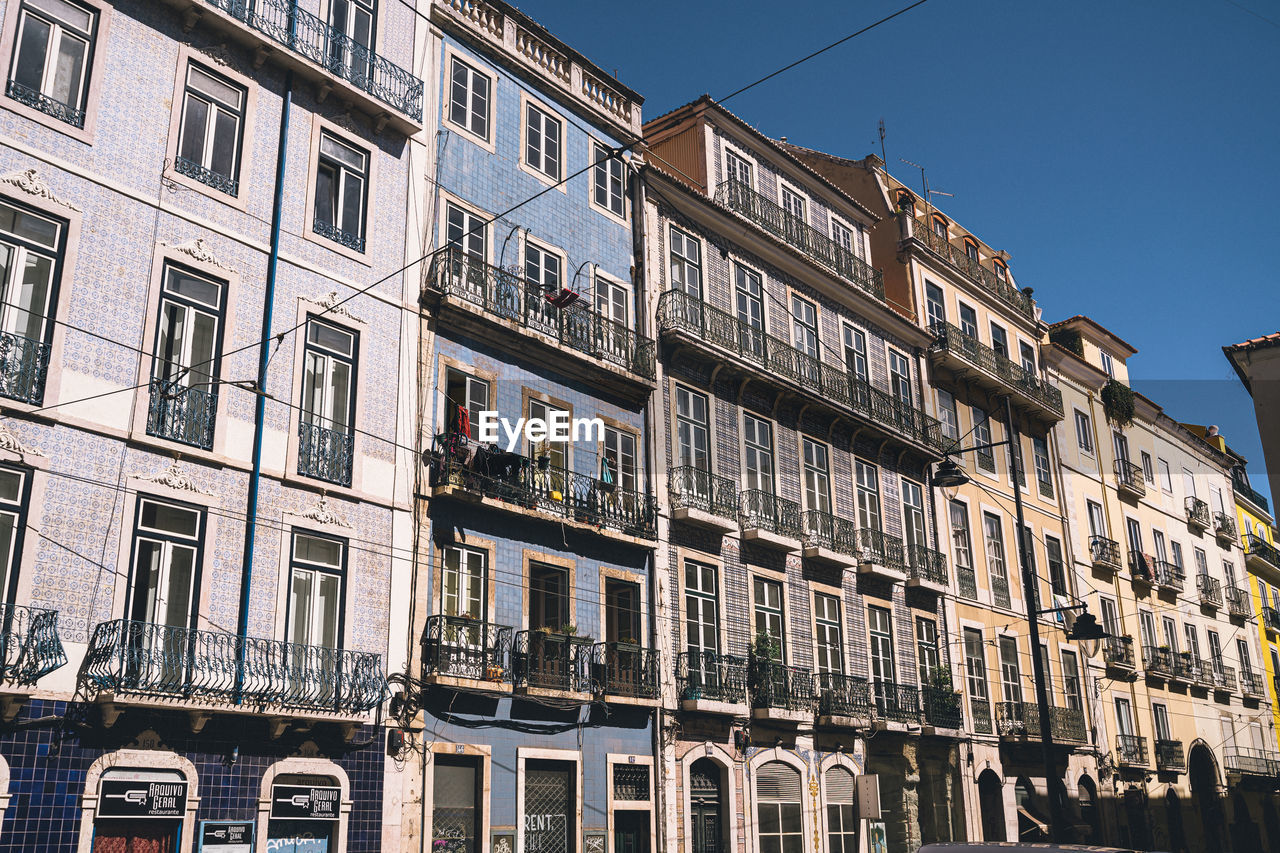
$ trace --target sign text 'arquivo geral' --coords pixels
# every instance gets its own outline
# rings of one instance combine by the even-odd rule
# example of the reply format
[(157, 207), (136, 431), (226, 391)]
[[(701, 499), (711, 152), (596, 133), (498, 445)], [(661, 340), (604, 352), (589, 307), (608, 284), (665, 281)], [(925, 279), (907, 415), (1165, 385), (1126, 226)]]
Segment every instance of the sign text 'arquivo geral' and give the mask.
[(187, 795), (187, 781), (163, 781), (105, 779), (100, 783), (97, 816), (105, 817), (155, 819), (162, 818), (180, 818), (185, 815)]
[(326, 787), (291, 785), (273, 785), (272, 790), (271, 817), (277, 819), (308, 820), (339, 820), (341, 790), (337, 787)]

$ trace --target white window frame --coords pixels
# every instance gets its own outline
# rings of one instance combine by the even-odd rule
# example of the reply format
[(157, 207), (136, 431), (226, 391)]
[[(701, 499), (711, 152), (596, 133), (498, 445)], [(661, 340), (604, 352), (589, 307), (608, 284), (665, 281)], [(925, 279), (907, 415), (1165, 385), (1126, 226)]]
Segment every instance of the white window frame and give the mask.
[[(619, 170), (618, 180), (622, 183), (618, 196), (621, 211), (615, 210), (607, 204), (601, 206), (596, 197), (602, 167), (601, 162), (611, 152), (611, 147), (592, 138), (590, 145), (592, 159), (591, 178), (588, 184), (588, 202), (592, 208), (622, 224), (629, 224), (630, 202), (628, 187), (627, 164), (623, 156), (616, 157), (603, 166), (607, 181), (613, 181), (613, 171), (615, 167)], [(606, 185), (605, 192), (611, 200), (613, 196), (611, 187)], [(697, 239), (687, 232), (681, 229), (684, 234), (691, 239)]]
[[(447, 45), (440, 65), (444, 72), (444, 89), (441, 100), (441, 123), (492, 153), (496, 152), (495, 104), (497, 83), (496, 74), (484, 69), (478, 59)], [(485, 114), (485, 134), (478, 133), (466, 124), (456, 122), (452, 116), (453, 99), (452, 94), (454, 63), (459, 63), (470, 71), (468, 82), (466, 110), (471, 113), (474, 99), (473, 82), (476, 76), (486, 79), (489, 85)]]
[[(520, 140), (519, 163), (522, 170), (548, 185), (556, 185), (565, 174), (566, 156), (566, 122), (564, 117), (541, 102), (530, 97), (527, 92), (522, 91), (520, 102)], [(529, 144), (532, 127), (531, 119), (536, 113), (544, 129), (539, 131), (544, 141), (552, 136), (544, 131), (547, 124), (552, 121), (556, 125), (554, 138), (558, 149), (553, 163), (554, 171), (550, 171), (545, 168), (550, 157), (545, 145), (536, 152), (540, 163), (535, 163), (530, 157)], [(559, 184), (558, 189), (567, 193), (566, 184)]]

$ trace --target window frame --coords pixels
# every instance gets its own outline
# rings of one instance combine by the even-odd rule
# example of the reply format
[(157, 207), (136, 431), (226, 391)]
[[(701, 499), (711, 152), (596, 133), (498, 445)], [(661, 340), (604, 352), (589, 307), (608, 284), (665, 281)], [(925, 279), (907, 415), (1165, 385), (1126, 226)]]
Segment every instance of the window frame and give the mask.
[[(669, 222), (667, 233), (667, 273), (670, 278), (669, 282), (670, 288), (692, 298), (686, 281), (676, 282), (674, 270), (677, 257), (683, 273), (691, 268), (697, 270), (698, 279), (697, 298), (700, 304), (705, 298), (705, 285), (703, 240), (695, 236), (685, 229)], [(677, 253), (672, 235), (676, 233), (680, 234), (682, 247), (686, 247), (691, 244), (697, 247), (697, 259), (693, 260), (683, 253)]]
[[(567, 193), (567, 184), (560, 183), (566, 172), (566, 151), (567, 123), (564, 117), (539, 100), (532, 98), (526, 90), (521, 90), (520, 103), (520, 147), (517, 161), (522, 170), (540, 181)], [(538, 114), (544, 127), (539, 133), (545, 144), (537, 152), (542, 164), (534, 163), (530, 157), (531, 119), (534, 113)], [(547, 152), (545, 142), (552, 137), (544, 131), (548, 121), (556, 124), (554, 140), (558, 148), (554, 161), (554, 173), (543, 168), (550, 157)]]
[[(588, 198), (589, 206), (621, 224), (627, 225), (630, 221), (631, 202), (626, 158), (620, 156), (608, 161), (608, 165), (602, 165), (612, 148), (592, 138), (590, 145), (592, 160), (591, 179), (588, 183)], [(605, 193), (607, 198), (612, 199), (613, 195), (611, 187), (608, 183), (614, 179), (612, 172), (615, 165), (620, 172), (619, 178), (621, 185), (619, 196), (621, 211), (615, 210), (607, 204), (601, 205), (597, 199), (597, 192), (600, 188), (599, 181), (603, 168), (606, 182)], [(606, 157), (601, 157), (602, 152)]]
[[(303, 238), (315, 244), (370, 267), (380, 247), (372, 238), (371, 229), (370, 200), (378, 198), (377, 148), (317, 114), (313, 116), (304, 218)], [(362, 233), (358, 235), (361, 248), (357, 249), (315, 231), (315, 207), (321, 157), (321, 140), (324, 135), (330, 137), (337, 143), (364, 153), (366, 160), (366, 167), (361, 215)], [(442, 217), (445, 205), (441, 203)]]
[(730, 157), (735, 158), (747, 166), (750, 179), (747, 187), (753, 191), (757, 191), (759, 173), (760, 175), (759, 165), (756, 159), (750, 155), (742, 148), (731, 143), (726, 140), (721, 144), (724, 155), (722, 167), (723, 180), (741, 183), (737, 176), (730, 171)]
[[(772, 420), (743, 409), (742, 413), (741, 434), (742, 448), (741, 481), (743, 490), (761, 490), (760, 482), (752, 482), (748, 457), (753, 456), (758, 459), (762, 454), (768, 457), (768, 467), (767, 475), (769, 485), (768, 494), (777, 494), (777, 459), (776, 426)], [(763, 425), (768, 431), (769, 446), (766, 448), (758, 442), (748, 440), (748, 421)], [(760, 430), (753, 425), (752, 432), (758, 435)]]
[[(478, 58), (449, 44), (445, 44), (441, 64), (444, 90), (441, 99), (441, 124), (458, 133), (464, 138), (480, 146), (492, 154), (496, 152), (495, 106), (497, 83), (497, 74), (486, 69)], [(484, 133), (478, 133), (469, 126), (456, 122), (453, 118), (453, 97), (452, 90), (455, 62), (469, 70), (466, 111), (471, 114), (474, 98), (472, 86), (476, 76), (488, 81), (488, 89), (484, 114), (485, 124)], [(523, 126), (523, 115), (520, 122)]]
[(1091, 457), (1095, 456), (1095, 447), (1092, 432), (1091, 420), (1088, 414), (1074, 407), (1073, 412), (1078, 451)]
[(0, 513), (14, 515), (14, 532), (9, 551), (7, 568), (1, 568), (0, 572), (8, 573), (4, 576), (4, 584), (0, 586), (0, 601), (9, 604), (16, 604), (19, 599), (20, 584), (23, 573), (25, 533), (30, 514), (36, 469), (20, 462), (13, 462), (0, 458), (0, 471), (16, 474), (22, 478), (17, 501), (0, 499)]
[[(218, 63), (198, 50), (184, 44), (180, 46), (172, 103), (176, 106), (171, 110), (169, 133), (166, 146), (165, 178), (243, 212), (247, 209), (248, 201), (244, 178), (246, 174), (245, 159), (253, 149), (258, 89), (253, 80), (234, 68)], [(245, 98), (241, 114), (237, 156), (237, 173), (233, 178), (240, 184), (237, 194), (231, 195), (175, 169), (177, 155), (181, 149), (182, 123), (185, 107), (185, 95), (189, 70), (192, 65), (202, 66), (205, 71), (219, 77), (244, 90)]]
[[(339, 583), (339, 591), (337, 613), (337, 624), (334, 632), (337, 639), (335, 650), (341, 651), (345, 648), (346, 610), (350, 552), (350, 542), (347, 538), (300, 527), (291, 527), (288, 532), (289, 538), (288, 543), (286, 601), (284, 627), (284, 640), (291, 643), (294, 616), (292, 604), (292, 587), (295, 570), (299, 569), (336, 575)], [(328, 568), (319, 568), (319, 564), (299, 560), (296, 554), (297, 538), (301, 536), (339, 543), (342, 549), (341, 564), (336, 569)]]
[[(177, 541), (194, 549), (187, 629), (199, 629), (202, 598), (204, 591), (203, 576), (210, 538), (210, 507), (185, 501), (158, 492), (139, 490), (134, 497), (128, 542), (128, 571), (125, 582), (122, 618), (133, 622), (132, 614), (137, 604), (138, 563), (140, 538), (158, 539), (168, 542)], [(147, 502), (171, 506), (198, 515), (197, 533), (193, 536), (184, 536), (141, 526), (143, 504)]]

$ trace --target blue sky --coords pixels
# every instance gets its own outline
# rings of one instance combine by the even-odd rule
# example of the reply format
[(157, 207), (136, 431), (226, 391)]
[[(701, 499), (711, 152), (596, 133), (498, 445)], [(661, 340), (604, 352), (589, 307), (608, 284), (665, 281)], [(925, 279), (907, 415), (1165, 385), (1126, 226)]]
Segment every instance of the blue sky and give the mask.
[[(1033, 287), (1049, 321), (1084, 312), (1140, 350), (1130, 363), (1134, 385), (1182, 421), (1219, 424), (1231, 445), (1248, 457), (1255, 485), (1265, 489), (1262, 455), (1251, 403), (1221, 352), (1221, 346), (1280, 329), (1275, 267), (1280, 221), (1280, 28), (1278, 0), (1082, 0), (1066, 5), (1006, 0), (930, 0), (922, 6), (730, 101), (726, 106), (768, 135), (847, 157), (881, 152), (876, 125), (884, 118), (888, 167), (914, 187), (920, 174), (898, 158), (925, 165), (931, 188), (955, 194), (935, 203), (992, 245), (1009, 250), (1018, 284)], [(521, 8), (646, 98), (645, 115), (652, 118), (705, 92), (718, 98), (907, 4), (906, 0), (790, 4), (722, 1), (615, 5), (583, 0), (527, 0)]]

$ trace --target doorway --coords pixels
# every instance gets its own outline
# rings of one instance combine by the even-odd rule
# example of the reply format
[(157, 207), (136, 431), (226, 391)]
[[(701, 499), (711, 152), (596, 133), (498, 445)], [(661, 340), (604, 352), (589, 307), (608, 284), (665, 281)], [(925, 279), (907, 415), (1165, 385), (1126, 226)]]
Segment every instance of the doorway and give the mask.
[(648, 811), (632, 811), (614, 811), (614, 853), (649, 853), (650, 824)]
[(721, 786), (721, 767), (706, 757), (694, 762), (690, 769), (690, 816), (688, 824), (691, 841), (691, 853), (719, 853), (722, 849), (723, 817)]

